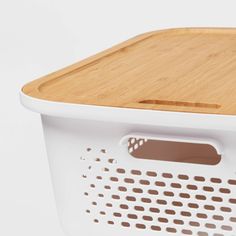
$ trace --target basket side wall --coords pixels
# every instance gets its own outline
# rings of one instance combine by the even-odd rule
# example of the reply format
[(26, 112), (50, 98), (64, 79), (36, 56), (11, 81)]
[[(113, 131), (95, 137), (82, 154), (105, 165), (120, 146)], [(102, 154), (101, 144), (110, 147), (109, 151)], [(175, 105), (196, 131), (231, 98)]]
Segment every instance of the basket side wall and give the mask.
[[(89, 121), (77, 119), (50, 117), (43, 115), (42, 119), (48, 156), (57, 206), (60, 219), (65, 230), (71, 236), (96, 234), (107, 236), (113, 235), (118, 236), (132, 233), (136, 235), (145, 236), (148, 231), (136, 228), (137, 222), (133, 225), (131, 220), (130, 226), (122, 227), (122, 219), (115, 219), (113, 213), (122, 211), (112, 195), (116, 193), (115, 189), (119, 183), (110, 183), (110, 178), (115, 178), (118, 176), (116, 170), (120, 168), (126, 169), (126, 176), (122, 178), (122, 182), (125, 177), (131, 178), (131, 171), (137, 169), (143, 172), (152, 171), (159, 173), (171, 173), (174, 177), (180, 174), (191, 176), (203, 176), (207, 179), (216, 176), (223, 180), (233, 178), (236, 172), (236, 147), (235, 143), (236, 137), (236, 133), (230, 131), (199, 129), (193, 129), (181, 127), (177, 128), (173, 126), (166, 127), (159, 125), (140, 125), (128, 123), (93, 121)], [(172, 136), (175, 135), (186, 139), (193, 137), (200, 139), (214, 139), (222, 145), (224, 154), (221, 162), (216, 166), (193, 165), (181, 163), (161, 162), (149, 160), (142, 160), (133, 158), (128, 152), (127, 145), (119, 143), (123, 137), (133, 133), (140, 133), (154, 135)], [(173, 235), (173, 232), (169, 232), (166, 225), (161, 226), (161, 232), (157, 231), (149, 231), (150, 235), (167, 235)], [(108, 185), (112, 188), (111, 194), (105, 194), (104, 186)], [(105, 208), (107, 203), (113, 203), (113, 210)], [(175, 228), (179, 233), (183, 230), (183, 226), (176, 225)], [(110, 174), (108, 179), (103, 171), (109, 168)], [(191, 229), (194, 236), (198, 234), (199, 229)], [(99, 212), (106, 212), (106, 217), (104, 221)], [(145, 227), (150, 228), (154, 223), (146, 222)], [(130, 202), (130, 207), (137, 205), (138, 197), (136, 203)], [(113, 222), (115, 224), (105, 224), (105, 221)], [(128, 189), (126, 194), (130, 195), (132, 191)], [(94, 190), (90, 189), (91, 185), (95, 185)], [(102, 195), (102, 200), (99, 199), (98, 194)], [(147, 194), (143, 193), (143, 197), (149, 197)], [(234, 205), (231, 209), (236, 213)], [(124, 202), (121, 195), (120, 203)], [(184, 205), (182, 210), (188, 210)], [(138, 184), (136, 177), (132, 177)], [(132, 187), (141, 187), (135, 184)], [(165, 209), (160, 206), (161, 212)], [(177, 179), (172, 179), (172, 181), (177, 181)], [(85, 196), (86, 192), (90, 196)], [(160, 212), (160, 216), (165, 217)]]

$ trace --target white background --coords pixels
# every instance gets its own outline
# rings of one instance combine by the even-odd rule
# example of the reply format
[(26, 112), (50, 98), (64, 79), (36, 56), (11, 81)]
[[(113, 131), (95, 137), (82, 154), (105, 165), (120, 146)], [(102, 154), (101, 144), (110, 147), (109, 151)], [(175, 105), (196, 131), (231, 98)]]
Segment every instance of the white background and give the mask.
[(190, 26), (201, 26), (236, 27), (236, 9), (235, 0), (116, 0), (27, 0), (0, 0), (0, 236), (62, 236), (63, 234), (58, 223), (51, 185), (39, 115), (28, 111), (19, 104), (18, 94), (21, 86), (29, 81), (70, 64), (140, 33), (157, 29)]

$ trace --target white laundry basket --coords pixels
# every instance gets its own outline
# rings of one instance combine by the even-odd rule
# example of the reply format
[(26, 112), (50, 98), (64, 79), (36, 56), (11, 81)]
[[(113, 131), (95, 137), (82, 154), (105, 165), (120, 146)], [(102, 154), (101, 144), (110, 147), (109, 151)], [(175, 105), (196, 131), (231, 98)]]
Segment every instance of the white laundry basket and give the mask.
[(87, 235), (119, 236), (132, 235), (149, 236), (156, 235), (207, 235), (218, 236), (227, 235), (231, 236), (236, 235), (236, 63), (236, 29), (176, 29), (145, 34), (72, 66), (30, 83), (23, 88), (21, 94), (21, 102), (31, 110), (41, 113), (49, 161), (59, 215), (65, 232), (70, 236)]

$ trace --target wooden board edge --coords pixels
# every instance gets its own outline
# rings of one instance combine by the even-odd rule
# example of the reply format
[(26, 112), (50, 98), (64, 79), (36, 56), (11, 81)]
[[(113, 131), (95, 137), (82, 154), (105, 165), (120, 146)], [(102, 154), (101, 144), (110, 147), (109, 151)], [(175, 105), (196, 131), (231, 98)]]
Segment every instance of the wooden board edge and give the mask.
[(135, 44), (136, 43), (154, 36), (166, 34), (172, 35), (176, 35), (184, 33), (203, 33), (236, 34), (236, 28), (232, 28), (202, 27), (203, 28), (196, 27), (196, 28), (193, 27), (189, 28), (173, 28), (154, 31), (138, 35), (126, 41), (112, 47), (94, 55), (87, 58), (57, 71), (30, 82), (23, 86), (22, 91), (26, 95), (40, 99), (44, 99), (43, 94), (39, 91), (40, 86), (44, 85), (60, 78), (60, 77), (65, 76), (75, 71), (84, 67), (87, 67), (103, 58)]

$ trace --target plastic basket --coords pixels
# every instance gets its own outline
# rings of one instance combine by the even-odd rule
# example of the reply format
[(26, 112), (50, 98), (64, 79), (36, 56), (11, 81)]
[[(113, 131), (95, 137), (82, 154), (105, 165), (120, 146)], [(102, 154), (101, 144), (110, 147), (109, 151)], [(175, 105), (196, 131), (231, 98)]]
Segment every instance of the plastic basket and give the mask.
[(144, 34), (89, 59), (30, 83), (23, 88), (21, 95), (22, 103), (30, 109), (41, 113), (49, 161), (59, 215), (65, 232), (70, 236), (89, 235), (119, 236), (124, 235), (212, 235), (216, 236), (227, 235), (234, 235), (236, 231), (236, 116), (236, 105), (231, 102), (236, 100), (236, 73), (234, 68), (236, 63), (234, 59), (236, 52), (236, 31), (232, 29), (179, 29)]

